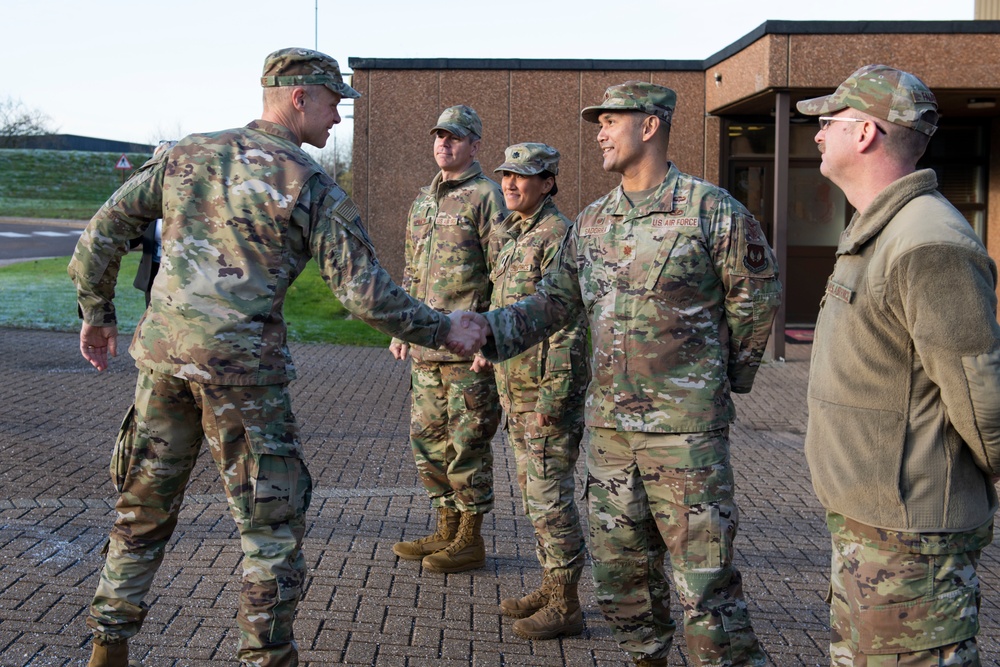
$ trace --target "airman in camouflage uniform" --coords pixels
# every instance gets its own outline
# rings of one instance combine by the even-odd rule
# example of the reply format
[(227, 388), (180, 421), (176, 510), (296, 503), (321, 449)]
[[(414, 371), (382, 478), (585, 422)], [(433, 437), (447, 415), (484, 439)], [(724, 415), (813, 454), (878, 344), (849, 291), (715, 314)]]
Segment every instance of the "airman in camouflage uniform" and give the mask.
[[(410, 441), (419, 475), (439, 515), (435, 533), (414, 540), (397, 542), (392, 549), (401, 559), (421, 560), (424, 568), (436, 572), (458, 572), (484, 566), (485, 550), (480, 531), (484, 514), (493, 508), (491, 441), (499, 424), (499, 404), (492, 372), (471, 370), (472, 356), (416, 346), (411, 348), (400, 340), (393, 340), (389, 350), (397, 360), (412, 356)], [(489, 243), (494, 229), (508, 214), (497, 184), (483, 175), (476, 157), (482, 134), (481, 120), (471, 107), (460, 105), (445, 109), (432, 129), (435, 159), (441, 170), (414, 201), (408, 215), (403, 286), (414, 297), (443, 312), (487, 310), (491, 298)]]
[(450, 341), (450, 321), (404, 293), (380, 266), (353, 202), (300, 146), (304, 142), (323, 147), (331, 125), (341, 120), (335, 109), (340, 98), (360, 95), (344, 83), (335, 59), (306, 49), (284, 49), (268, 56), (264, 68), (265, 101), (263, 118), (239, 129), (189, 136), (147, 163), (98, 211), (81, 237), (69, 267), (82, 313), (81, 354), (101, 371), (116, 352), (116, 312), (112, 301), (121, 257), (129, 239), (139, 236), (154, 219), (162, 217), (162, 263), (153, 285), (151, 303), (137, 327), (130, 350), (139, 369), (135, 401), (122, 426), (111, 466), (119, 496), (106, 559), (87, 622), (95, 637), (90, 667), (124, 667), (128, 661), (127, 639), (137, 633), (149, 609), (144, 600), (177, 521), (186, 486), (204, 437), (219, 471), (245, 554), (238, 617), (241, 665), (259, 667), (298, 665), (292, 622), (306, 572), (301, 547), (312, 484), (305, 462), (286, 384), (296, 375), (286, 342), (283, 304), (288, 288), (311, 258), (315, 258), (325, 279), (350, 312), (383, 331), (432, 348)]
[(591, 438), (588, 452), (590, 541), (597, 600), (620, 645), (641, 665), (666, 665), (675, 625), (669, 614), (669, 586), (663, 567), (665, 552), (670, 554), (674, 581), (684, 608), (685, 633), (691, 661), (699, 665), (763, 664), (765, 657), (752, 630), (739, 573), (733, 565), (733, 543), (738, 524), (727, 429), (735, 414), (730, 392), (749, 392), (763, 353), (781, 291), (774, 259), (758, 222), (724, 190), (678, 171), (665, 157), (676, 93), (661, 86), (633, 81), (608, 88), (602, 104), (582, 110), (583, 119), (602, 125), (597, 139), (604, 153), (604, 170), (622, 173), (622, 186), (585, 208), (565, 241), (556, 268), (545, 275), (535, 295), (484, 317), (462, 315), (490, 329), (494, 340), (483, 349), (488, 359), (506, 359), (541, 341), (580, 313), (587, 313), (592, 339), (591, 381), (584, 414)]
[(982, 549), (991, 543), (998, 498), (994, 484), (1000, 476), (1000, 329), (996, 317), (996, 264), (962, 214), (938, 192), (935, 171), (916, 168), (938, 126), (938, 106), (933, 92), (914, 74), (874, 63), (856, 70), (832, 94), (797, 102), (799, 112), (820, 117), (815, 140), (822, 154), (821, 172), (841, 189), (856, 211), (840, 238), (834, 270), (828, 282), (816, 326), (808, 392), (809, 418), (805, 449), (814, 488), (827, 513), (832, 542), (830, 591), (831, 663), (837, 665), (980, 665), (977, 641), (981, 592), (976, 569)]
[[(494, 368), (500, 400), (506, 414), (509, 440), (514, 451), (524, 510), (534, 526), (537, 558), (543, 569), (542, 586), (522, 597), (505, 599), (500, 604), (502, 614), (518, 619), (513, 625), (515, 634), (535, 640), (582, 633), (583, 623), (577, 589), (585, 558), (582, 529), (574, 498), (574, 474), (584, 428), (583, 405), (589, 375), (585, 323), (583, 316), (545, 341), (511, 359), (496, 364)], [(511, 214), (504, 222), (495, 244), (499, 248), (491, 279), (493, 283), (492, 308), (501, 308), (534, 293), (541, 276), (550, 269), (572, 222), (562, 215), (551, 198), (558, 192), (555, 178), (559, 169), (559, 152), (541, 143), (521, 143), (506, 148), (505, 161), (494, 171), (502, 173), (502, 190)]]

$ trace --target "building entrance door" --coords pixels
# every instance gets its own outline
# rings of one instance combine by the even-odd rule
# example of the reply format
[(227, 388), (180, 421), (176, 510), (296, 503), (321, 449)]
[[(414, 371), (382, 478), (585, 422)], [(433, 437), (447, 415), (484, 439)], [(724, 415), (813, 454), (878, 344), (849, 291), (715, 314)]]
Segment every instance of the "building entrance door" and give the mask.
[[(847, 203), (842, 192), (822, 176), (815, 164), (799, 164), (792, 162), (789, 171), (789, 201), (786, 266), (779, 267), (785, 289), (786, 311), (786, 327), (814, 325), (827, 279), (832, 272), (838, 240), (847, 219)], [(772, 245), (774, 237), (773, 218), (774, 170), (773, 160), (733, 159), (730, 163), (730, 190), (762, 224)]]
[[(839, 238), (854, 212), (840, 189), (820, 174), (821, 161), (814, 139), (817, 127), (813, 122), (797, 123), (793, 120), (789, 134), (788, 228), (786, 234), (787, 260), (780, 270), (785, 291), (786, 327), (814, 324), (827, 279), (832, 272)], [(989, 134), (986, 122), (959, 118), (942, 124), (917, 168), (933, 168), (937, 174), (940, 192), (963, 213), (976, 232), (983, 238), (985, 227)], [(728, 122), (727, 162), (728, 168), (726, 187), (762, 224), (772, 245), (774, 241), (774, 122), (760, 119), (732, 120)]]

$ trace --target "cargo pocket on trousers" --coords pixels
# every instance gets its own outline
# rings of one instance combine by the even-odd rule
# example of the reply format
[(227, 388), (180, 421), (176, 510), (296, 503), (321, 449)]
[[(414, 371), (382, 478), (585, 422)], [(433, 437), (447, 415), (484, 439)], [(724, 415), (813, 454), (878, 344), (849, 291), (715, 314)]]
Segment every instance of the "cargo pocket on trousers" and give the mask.
[(248, 468), (249, 494), (247, 509), (249, 525), (253, 527), (272, 526), (289, 522), (306, 509), (311, 491), (311, 481), (304, 466), (301, 448), (295, 436), (295, 424), (275, 424), (245, 421), (244, 425), (248, 450), (247, 464)]
[(688, 514), (687, 555), (692, 566), (702, 568), (718, 568), (729, 565), (732, 559), (730, 535), (735, 531), (733, 524), (738, 520), (733, 496), (734, 480), (731, 466), (727, 463), (712, 465), (702, 468), (679, 471), (684, 475), (683, 487), (684, 491), (683, 503), (687, 508)]
[(135, 414), (135, 405), (133, 404), (128, 410), (121, 424), (113, 449), (110, 464), (110, 476), (116, 492), (122, 493), (130, 465), (136, 435)]
[(744, 601), (736, 601), (720, 609), (720, 615), (723, 627), (726, 632), (731, 634), (751, 627), (750, 618), (748, 608)]
[(865, 654), (878, 655), (916, 652), (953, 644), (975, 636), (979, 629), (977, 598), (975, 587), (966, 587), (935, 596), (928, 596), (905, 602), (874, 606), (861, 606), (859, 610), (859, 650)]
[(472, 410), (476, 410), (488, 404), (495, 397), (494, 386), (491, 377), (489, 382), (478, 382), (470, 386), (463, 389), (463, 397), (467, 409)]

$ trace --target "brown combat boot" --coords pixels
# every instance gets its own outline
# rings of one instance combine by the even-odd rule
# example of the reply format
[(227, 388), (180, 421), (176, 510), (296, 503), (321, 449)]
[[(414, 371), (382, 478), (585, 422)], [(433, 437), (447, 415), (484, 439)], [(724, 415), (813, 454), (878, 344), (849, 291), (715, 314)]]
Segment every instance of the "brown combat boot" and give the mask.
[(507, 617), (518, 619), (527, 618), (544, 607), (548, 603), (551, 584), (547, 573), (543, 573), (542, 581), (538, 588), (519, 598), (507, 598), (501, 601), (499, 606), (502, 614)]
[(485, 551), (484, 542), (480, 532), (484, 515), (462, 512), (457, 534), (453, 541), (444, 548), (423, 558), (422, 563), (423, 567), (431, 572), (442, 573), (455, 573), (483, 567), (485, 563)]
[(402, 541), (393, 545), (392, 550), (399, 557), (406, 560), (421, 560), (426, 556), (442, 549), (449, 545), (456, 536), (460, 520), (460, 513), (454, 509), (439, 506), (436, 532), (432, 534), (413, 541)]
[(123, 641), (118, 643), (104, 644), (94, 641), (92, 645), (92, 653), (89, 661), (86, 667), (129, 667), (128, 652), (127, 642)]
[(584, 628), (583, 616), (578, 597), (578, 584), (574, 583), (563, 585), (554, 583), (550, 586), (548, 603), (542, 608), (529, 617), (514, 622), (512, 627), (515, 634), (525, 639), (534, 639), (541, 640), (581, 634)]

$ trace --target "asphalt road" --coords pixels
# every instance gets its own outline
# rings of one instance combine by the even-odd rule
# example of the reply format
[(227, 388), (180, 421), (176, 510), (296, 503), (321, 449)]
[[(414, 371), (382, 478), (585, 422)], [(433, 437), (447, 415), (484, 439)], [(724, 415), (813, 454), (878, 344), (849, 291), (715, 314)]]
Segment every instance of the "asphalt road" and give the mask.
[(32, 220), (0, 217), (0, 265), (8, 264), (29, 259), (70, 256), (83, 230), (85, 223), (68, 221)]

